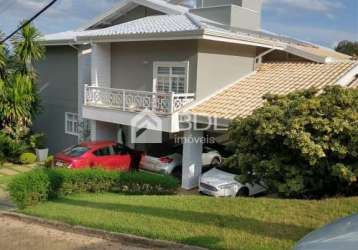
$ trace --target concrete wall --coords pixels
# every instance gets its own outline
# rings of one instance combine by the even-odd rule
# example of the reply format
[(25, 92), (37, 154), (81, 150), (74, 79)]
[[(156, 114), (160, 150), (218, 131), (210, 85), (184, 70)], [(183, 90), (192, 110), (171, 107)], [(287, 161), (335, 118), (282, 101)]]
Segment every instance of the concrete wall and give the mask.
[(46, 59), (37, 65), (37, 69), (39, 74), (39, 90), (43, 89), (40, 95), (43, 107), (43, 111), (35, 121), (34, 125), (35, 131), (41, 132), (45, 133), (48, 145), (51, 153), (57, 152), (69, 146), (77, 143), (78, 139), (76, 136), (65, 134), (65, 112), (70, 112), (77, 113), (78, 107), (77, 98), (78, 100), (78, 70), (78, 59), (77, 50), (68, 46), (47, 47)]
[[(189, 10), (193, 13), (200, 16), (213, 20), (222, 24), (238, 28), (255, 30), (259, 30), (261, 26), (261, 12), (262, 0), (225, 0), (221, 1), (215, 0), (202, 0), (198, 0), (198, 8)], [(204, 3), (204, 5), (200, 4)]]
[(233, 5), (232, 7), (231, 5), (231, 26), (245, 29), (254, 30), (259, 30), (261, 26), (261, 13)]
[(198, 100), (206, 97), (223, 88), (224, 86), (235, 82), (242, 77), (250, 73), (254, 70), (254, 60), (256, 53), (256, 48), (248, 46), (215, 42), (211, 41), (200, 41), (199, 44), (197, 77), (197, 86), (196, 91)]
[(208, 41), (199, 41), (189, 40), (187, 41), (168, 41), (125, 43), (118, 43), (112, 44), (112, 62), (111, 71), (112, 87), (115, 88), (152, 91), (153, 81), (153, 63), (156, 61), (189, 61), (189, 92), (196, 93), (197, 100), (204, 98), (223, 87), (236, 81), (254, 70), (254, 59), (256, 55), (256, 47)]
[(111, 44), (107, 43), (103, 43), (105, 44), (92, 44), (92, 51), (91, 74), (91, 85), (96, 86), (107, 87), (108, 89), (111, 85)]
[(194, 90), (196, 83), (197, 50), (197, 41), (193, 40), (184, 40), (182, 41), (165, 41), (147, 42), (113, 43), (112, 46), (112, 58), (111, 71), (112, 87), (117, 88), (138, 90), (149, 91), (153, 91), (153, 63), (156, 61), (189, 61), (189, 93)]
[(242, 0), (196, 0), (196, 4), (197, 8), (218, 6), (223, 5), (233, 4), (240, 5), (241, 7)]

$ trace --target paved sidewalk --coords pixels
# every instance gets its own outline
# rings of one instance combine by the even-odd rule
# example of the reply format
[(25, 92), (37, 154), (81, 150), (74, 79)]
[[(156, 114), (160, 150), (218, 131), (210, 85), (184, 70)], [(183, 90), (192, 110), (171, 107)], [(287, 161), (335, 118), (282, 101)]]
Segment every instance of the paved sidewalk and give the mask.
[(0, 216), (0, 249), (5, 250), (85, 250), (138, 250), (151, 249), (149, 248), (125, 245), (122, 243), (84, 235), (75, 233), (67, 232), (61, 230), (48, 227), (41, 225), (21, 221), (14, 218)]

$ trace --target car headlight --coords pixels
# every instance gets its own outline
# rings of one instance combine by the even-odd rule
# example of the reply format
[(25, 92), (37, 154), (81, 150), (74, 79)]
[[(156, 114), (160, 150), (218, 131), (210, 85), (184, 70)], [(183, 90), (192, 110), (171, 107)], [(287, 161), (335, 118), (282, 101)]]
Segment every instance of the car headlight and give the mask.
[(221, 185), (217, 188), (221, 189), (231, 189), (235, 187), (237, 185), (234, 183), (230, 183), (232, 184), (227, 184)]

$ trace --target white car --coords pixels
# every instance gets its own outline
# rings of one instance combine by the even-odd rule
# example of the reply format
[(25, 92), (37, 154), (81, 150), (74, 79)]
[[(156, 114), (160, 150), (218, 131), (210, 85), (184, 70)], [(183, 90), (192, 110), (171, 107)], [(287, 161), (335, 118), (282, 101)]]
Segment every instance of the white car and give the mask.
[[(140, 164), (140, 168), (143, 169), (155, 172), (158, 172), (166, 174), (172, 174), (174, 170), (182, 165), (182, 146), (178, 146), (171, 149), (169, 153), (163, 155), (163, 153), (158, 150), (159, 153), (153, 153), (149, 155), (145, 155), (142, 159)], [(202, 156), (202, 161), (203, 167), (214, 167), (219, 166), (222, 162), (222, 158), (219, 152), (208, 147), (204, 146)]]
[(247, 196), (252, 196), (266, 191), (266, 189), (263, 185), (257, 184), (252, 185), (248, 184), (244, 185), (237, 181), (236, 178), (237, 175), (220, 170), (220, 169), (215, 168), (203, 174), (200, 179), (199, 192), (212, 196), (219, 197), (224, 197)]

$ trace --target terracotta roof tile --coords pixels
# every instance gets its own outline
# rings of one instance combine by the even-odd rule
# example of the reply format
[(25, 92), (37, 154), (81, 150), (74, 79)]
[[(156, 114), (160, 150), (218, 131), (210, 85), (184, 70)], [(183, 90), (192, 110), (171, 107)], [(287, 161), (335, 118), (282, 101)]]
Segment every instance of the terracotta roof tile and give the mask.
[(244, 117), (249, 115), (257, 108), (263, 105), (264, 100), (261, 98), (267, 93), (283, 95), (293, 91), (307, 89), (311, 87), (320, 88), (327, 86), (336, 84), (339, 79), (347, 72), (358, 64), (355, 62), (347, 62), (327, 64), (305, 63), (290, 63), (285, 62), (281, 63), (265, 63), (259, 66), (256, 73), (251, 75), (237, 83), (228, 87), (214, 96), (198, 104), (190, 109), (191, 112), (206, 116), (212, 116), (227, 119), (233, 119), (239, 116)]
[(351, 56), (335, 51), (327, 48), (315, 46), (307, 46), (295, 44), (296, 45), (290, 45), (296, 48), (304, 51), (308, 53), (323, 57), (329, 57), (333, 58), (337, 60), (350, 60), (351, 58)]
[(351, 83), (350, 83), (349, 87), (352, 88), (358, 88), (358, 77), (356, 77), (356, 79)]

